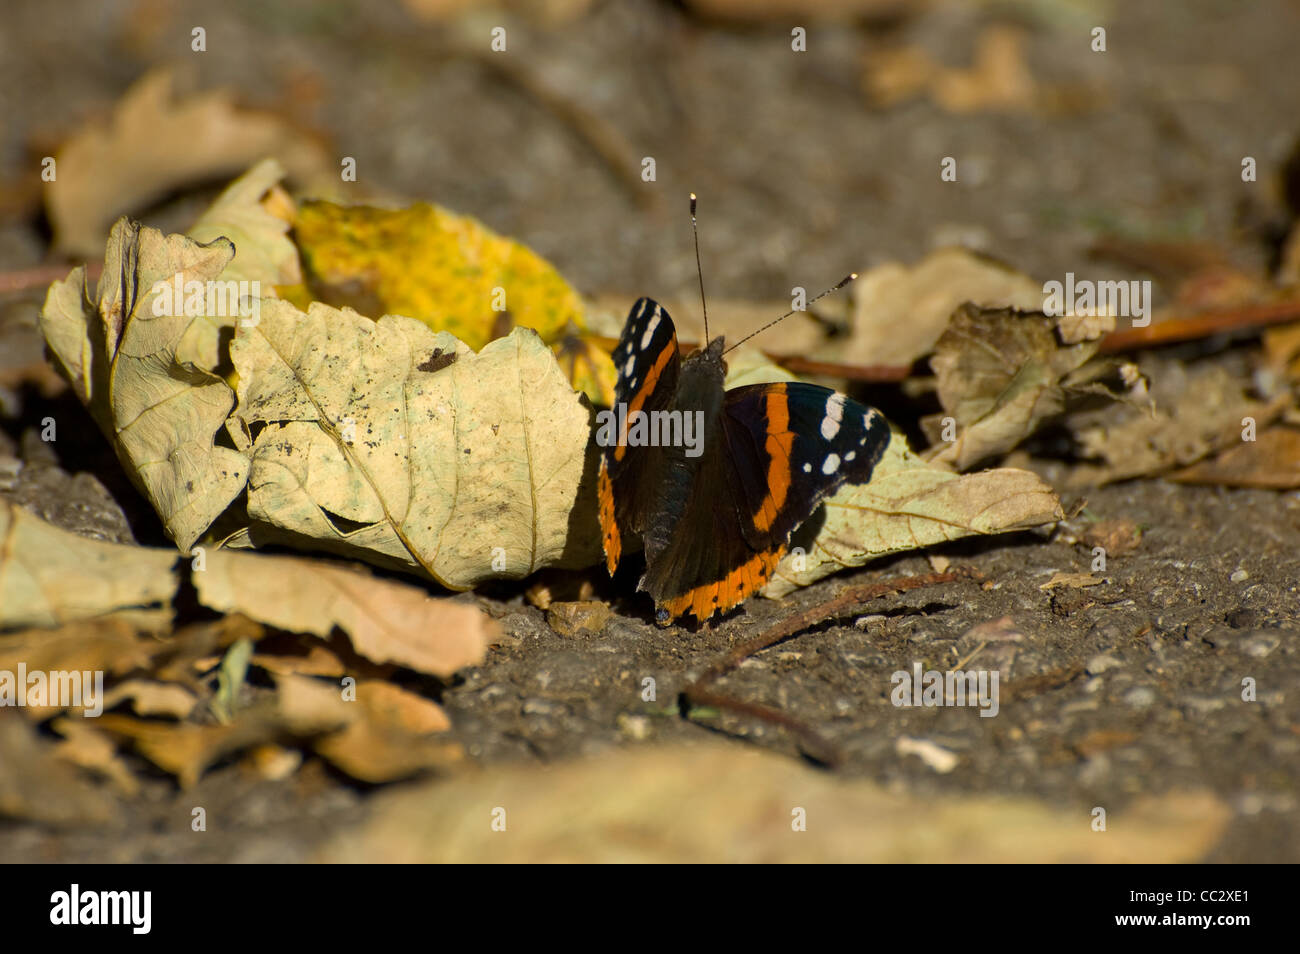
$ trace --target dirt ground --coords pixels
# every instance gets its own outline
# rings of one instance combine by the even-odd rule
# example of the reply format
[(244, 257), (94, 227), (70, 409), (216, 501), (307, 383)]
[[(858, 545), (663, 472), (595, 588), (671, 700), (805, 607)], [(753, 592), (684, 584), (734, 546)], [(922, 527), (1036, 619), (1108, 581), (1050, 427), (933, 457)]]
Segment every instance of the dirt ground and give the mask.
[[(205, 87), (232, 85), (246, 102), (284, 111), (322, 131), (377, 189), (466, 211), (538, 250), (582, 291), (690, 299), (696, 272), (682, 196), (702, 196), (702, 256), (711, 296), (779, 300), (794, 283), (818, 287), (883, 260), (912, 261), (935, 246), (961, 241), (1037, 276), (1144, 277), (1087, 255), (1099, 235), (1214, 242), (1243, 267), (1264, 267), (1281, 214), (1276, 171), (1293, 143), (1298, 6), (1285, 0), (1142, 3), (881, 4), (844, 23), (781, 16), (739, 24), (715, 22), (664, 2), (595, 3), (585, 15), (554, 28), (509, 16), (509, 44), (557, 89), (574, 95), (658, 167), (656, 183), (627, 182), (569, 124), (471, 57), (447, 52), (457, 30), (486, 35), (496, 15), (478, 13), (453, 27), (415, 23), (397, 4), (67, 2), (55, 18), (40, 0), (7, 5), (0, 39), (0, 159), (12, 211), (0, 219), (0, 271), (43, 264), (49, 235), (21, 199), (44, 143), (59, 141), (155, 63), (185, 64)], [(1039, 589), (1056, 571), (1087, 571), (1091, 552), (1071, 541), (1071, 526), (950, 544), (933, 552), (978, 570), (984, 581), (953, 582), (873, 602), (763, 653), (721, 683), (730, 695), (780, 708), (833, 741), (845, 758), (836, 771), (909, 793), (1020, 793), (1059, 807), (1120, 809), (1142, 795), (1208, 787), (1231, 807), (1233, 820), (1207, 862), (1300, 861), (1300, 494), (1135, 481), (1061, 496), (1099, 519), (1126, 518), (1145, 528), (1137, 551), (1110, 559), (1100, 587)], [(823, 581), (779, 603), (756, 598), (712, 627), (659, 629), (629, 580), (593, 580), (618, 613), (597, 635), (561, 636), (515, 585), (465, 595), (501, 619), (506, 636), (484, 663), (435, 691), (471, 759), (486, 766), (598, 755), (620, 747), (725, 736), (800, 759), (798, 742), (787, 730), (727, 712), (686, 721), (671, 710), (688, 677), (745, 636), (856, 583), (932, 570), (926, 554), (910, 553)], [(285, 782), (257, 780), (229, 764), (181, 796), (169, 778), (148, 775), (123, 828), (66, 831), (0, 820), (0, 861), (293, 861), (307, 859), (328, 836), (364, 820), (376, 789), (353, 785), (313, 760)], [(163, 531), (78, 403), (25, 390), (3, 392), (0, 455), (25, 462), (0, 490), (62, 526), (106, 538), (165, 546)], [(1065, 106), (952, 114), (925, 97), (888, 109), (867, 109), (859, 83), (863, 60), (888, 44), (916, 43), (942, 62), (967, 64), (978, 28), (996, 18), (1028, 30), (1027, 67)], [(1010, 677), (998, 719), (959, 709), (899, 709), (889, 703), (889, 675), (918, 661), (951, 663), (978, 650), (971, 627), (1010, 616), (1022, 639), (984, 646)], [(2, 348), (39, 355), (39, 291), (0, 298)], [(948, 774), (895, 751), (899, 736), (925, 738), (960, 756)], [(1188, 359), (1234, 361), (1255, 342), (1219, 338), (1175, 352)], [(859, 392), (913, 430), (920, 413), (882, 387)], [(227, 820), (224, 838), (193, 839), (188, 804)], [(30, 435), (48, 413), (85, 437), (44, 446)], [(187, 198), (152, 209), (149, 222), (176, 227), (196, 208)], [(971, 173), (955, 183), (940, 182), (939, 159), (952, 155)], [(1042, 457), (1029, 464), (1063, 488), (1067, 465)], [(189, 53), (189, 29), (200, 22), (209, 34), (207, 53)], [(808, 52), (791, 53), (790, 26), (807, 22)], [(1241, 182), (1242, 156), (1258, 158), (1259, 183)], [(1108, 52), (1089, 50), (1089, 30), (1106, 25)], [(657, 679), (657, 702), (641, 700), (643, 677)], [(1245, 677), (1257, 681), (1257, 702), (1239, 701)]]

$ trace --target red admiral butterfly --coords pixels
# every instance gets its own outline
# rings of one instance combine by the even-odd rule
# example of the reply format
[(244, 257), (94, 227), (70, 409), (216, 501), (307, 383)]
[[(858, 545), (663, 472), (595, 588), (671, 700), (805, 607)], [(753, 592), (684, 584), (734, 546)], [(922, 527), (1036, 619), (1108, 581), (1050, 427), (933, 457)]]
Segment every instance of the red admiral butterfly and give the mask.
[[(638, 586), (655, 598), (657, 622), (663, 625), (687, 612), (702, 621), (737, 605), (768, 582), (794, 531), (843, 483), (866, 483), (889, 442), (890, 430), (882, 414), (828, 388), (802, 383), (769, 383), (724, 390), (724, 339), (720, 336), (682, 361), (672, 319), (658, 303), (643, 297), (633, 306), (613, 357), (618, 373), (614, 406), (597, 437), (603, 448), (598, 487), (604, 553), (612, 576), (631, 537), (641, 537), (647, 566)], [(690, 196), (694, 224), (695, 195)]]

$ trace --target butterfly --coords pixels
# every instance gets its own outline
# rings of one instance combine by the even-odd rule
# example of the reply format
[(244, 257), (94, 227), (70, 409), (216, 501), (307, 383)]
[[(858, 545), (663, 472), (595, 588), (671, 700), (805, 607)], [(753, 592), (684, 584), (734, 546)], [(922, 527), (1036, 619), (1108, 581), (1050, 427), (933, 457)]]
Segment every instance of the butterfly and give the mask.
[(822, 501), (846, 483), (866, 483), (889, 443), (890, 429), (882, 414), (826, 387), (794, 382), (750, 385), (725, 390), (724, 337), (682, 359), (672, 319), (657, 302), (643, 297), (632, 307), (613, 357), (618, 372), (613, 409), (598, 416), (597, 442), (602, 449), (598, 483), (599, 512), (607, 569), (612, 575), (636, 538), (641, 541), (647, 566), (638, 586), (655, 600), (657, 622), (664, 626), (687, 612), (702, 621), (736, 606), (765, 585), (787, 549), (792, 533), (814, 513)]

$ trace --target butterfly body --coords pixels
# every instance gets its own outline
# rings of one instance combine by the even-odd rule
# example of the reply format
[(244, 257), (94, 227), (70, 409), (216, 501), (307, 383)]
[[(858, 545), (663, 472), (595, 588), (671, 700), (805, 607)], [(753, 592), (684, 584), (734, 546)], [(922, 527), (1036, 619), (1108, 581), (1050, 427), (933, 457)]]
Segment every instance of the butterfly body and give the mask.
[(633, 306), (613, 357), (619, 374), (614, 409), (597, 435), (602, 451), (598, 490), (604, 551), (611, 575), (635, 537), (641, 539), (647, 567), (638, 587), (652, 595), (661, 625), (689, 612), (701, 621), (735, 606), (766, 584), (789, 543), (790, 536), (826, 498), (846, 482), (865, 483), (889, 442), (889, 428), (882, 415), (829, 389), (802, 383), (757, 384), (724, 391), (723, 338), (682, 360), (671, 318), (656, 302), (644, 297)]

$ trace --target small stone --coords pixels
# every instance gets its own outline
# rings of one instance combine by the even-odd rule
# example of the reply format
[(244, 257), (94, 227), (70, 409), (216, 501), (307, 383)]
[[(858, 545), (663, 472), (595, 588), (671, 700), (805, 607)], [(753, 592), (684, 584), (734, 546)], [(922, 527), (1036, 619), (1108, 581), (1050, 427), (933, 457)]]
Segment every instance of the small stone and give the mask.
[(524, 701), (522, 711), (524, 715), (555, 716), (563, 714), (567, 708), (564, 704), (545, 699), (533, 697)]
[(1126, 704), (1133, 708), (1146, 708), (1154, 704), (1156, 700), (1156, 693), (1151, 688), (1143, 686), (1138, 686), (1130, 690), (1124, 695), (1123, 699)]
[(1245, 569), (1239, 568), (1231, 574), (1230, 581), (1234, 583), (1239, 583), (1249, 579), (1249, 574)]
[(551, 603), (547, 611), (547, 621), (559, 636), (570, 638), (575, 638), (585, 633), (589, 635), (598, 635), (613, 613), (608, 604), (598, 601), (585, 601), (563, 602), (557, 601)]
[(620, 730), (627, 737), (635, 741), (643, 741), (649, 737), (651, 732), (650, 720), (645, 715), (631, 715), (624, 713), (617, 716), (617, 723)]
[(1086, 664), (1085, 671), (1090, 675), (1095, 676), (1115, 668), (1122, 667), (1124, 663), (1112, 656), (1103, 653), (1091, 657)]
[(1225, 620), (1229, 626), (1235, 629), (1251, 628), (1259, 622), (1259, 613), (1251, 608), (1242, 606), (1225, 614)]
[(1190, 696), (1185, 699), (1185, 706), (1198, 716), (1204, 716), (1223, 708), (1226, 704), (1226, 700), (1218, 697)]
[(1241, 641), (1240, 650), (1246, 655), (1257, 658), (1264, 658), (1271, 654), (1280, 644), (1280, 638), (1276, 635), (1269, 633), (1257, 633)]

